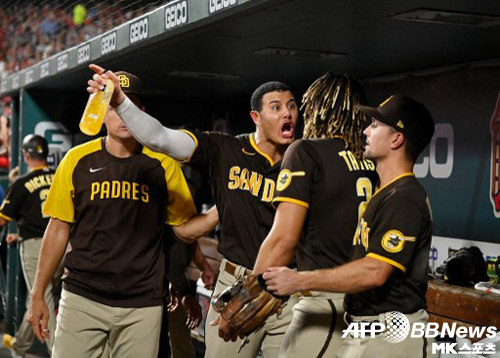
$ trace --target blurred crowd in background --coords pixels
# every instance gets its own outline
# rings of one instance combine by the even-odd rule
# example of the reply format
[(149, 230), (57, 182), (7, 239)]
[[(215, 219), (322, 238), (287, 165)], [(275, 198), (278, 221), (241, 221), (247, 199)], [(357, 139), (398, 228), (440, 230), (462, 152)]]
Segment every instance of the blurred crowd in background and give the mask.
[(59, 52), (77, 45), (141, 15), (152, 11), (170, 0), (119, 0), (114, 3), (101, 1), (87, 0), (76, 1), (70, 0), (49, 1), (5, 0), (0, 2), (0, 81), (8, 75), (33, 65)]
[[(28, 0), (0, 0), (0, 82), (9, 75), (29, 67), (60, 52), (89, 40), (94, 37), (148, 12), (152, 11), (171, 0), (119, 0), (114, 3), (94, 0), (49, 0), (36, 1)], [(8, 140), (6, 141), (9, 123), (11, 116), (11, 97), (4, 97), (0, 102), (0, 169), (8, 167)]]

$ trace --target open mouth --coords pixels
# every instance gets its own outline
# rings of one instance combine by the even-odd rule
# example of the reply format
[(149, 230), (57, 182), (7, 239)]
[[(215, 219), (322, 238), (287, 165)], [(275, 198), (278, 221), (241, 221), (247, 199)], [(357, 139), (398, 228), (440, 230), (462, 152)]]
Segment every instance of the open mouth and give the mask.
[(281, 128), (281, 136), (284, 138), (293, 138), (294, 134), (294, 127), (292, 123), (284, 123)]

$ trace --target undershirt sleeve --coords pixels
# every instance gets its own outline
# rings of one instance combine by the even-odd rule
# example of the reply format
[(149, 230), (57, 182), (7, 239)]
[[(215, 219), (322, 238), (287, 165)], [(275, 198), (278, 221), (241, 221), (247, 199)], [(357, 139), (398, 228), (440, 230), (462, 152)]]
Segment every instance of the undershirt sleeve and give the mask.
[(185, 161), (189, 159), (196, 148), (196, 144), (193, 138), (188, 134), (182, 131), (170, 129), (163, 126), (159, 121), (140, 109), (127, 97), (116, 109), (116, 111), (130, 132), (135, 138), (139, 142), (153, 151), (163, 153), (172, 157), (180, 161)]

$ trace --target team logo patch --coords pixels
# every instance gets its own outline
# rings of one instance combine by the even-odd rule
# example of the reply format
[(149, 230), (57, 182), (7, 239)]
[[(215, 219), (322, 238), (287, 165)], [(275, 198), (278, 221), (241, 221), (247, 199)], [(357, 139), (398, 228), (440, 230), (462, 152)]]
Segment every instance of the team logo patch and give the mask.
[(387, 251), (391, 253), (396, 253), (401, 251), (404, 247), (406, 241), (414, 242), (416, 237), (405, 237), (400, 231), (396, 230), (390, 230), (383, 236), (382, 241), (382, 247)]
[(290, 184), (294, 176), (305, 176), (305, 172), (304, 171), (292, 172), (287, 169), (285, 169), (280, 172), (279, 177), (277, 183), (277, 189), (278, 191), (282, 191), (286, 189)]
[(123, 75), (119, 75), (118, 78), (120, 83), (120, 87), (124, 87), (126, 88), (130, 87), (130, 82), (129, 78), (125, 75), (121, 74)]

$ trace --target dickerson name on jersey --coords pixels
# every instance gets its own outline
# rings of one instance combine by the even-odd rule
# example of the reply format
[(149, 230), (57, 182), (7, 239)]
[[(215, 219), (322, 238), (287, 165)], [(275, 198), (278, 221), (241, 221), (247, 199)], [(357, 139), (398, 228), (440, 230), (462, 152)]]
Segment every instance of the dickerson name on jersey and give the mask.
[(90, 201), (109, 199), (124, 199), (140, 201), (147, 203), (149, 202), (149, 188), (147, 185), (134, 182), (113, 180), (112, 181), (92, 182), (91, 187)]
[(54, 176), (54, 174), (44, 174), (35, 177), (25, 183), (24, 185), (29, 192), (32, 193), (36, 190), (40, 188), (46, 187), (50, 187), (52, 183)]

